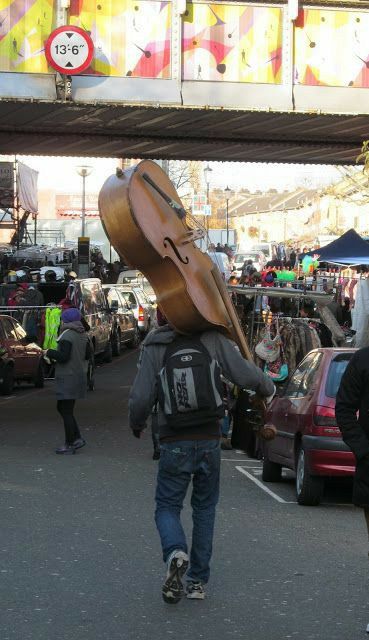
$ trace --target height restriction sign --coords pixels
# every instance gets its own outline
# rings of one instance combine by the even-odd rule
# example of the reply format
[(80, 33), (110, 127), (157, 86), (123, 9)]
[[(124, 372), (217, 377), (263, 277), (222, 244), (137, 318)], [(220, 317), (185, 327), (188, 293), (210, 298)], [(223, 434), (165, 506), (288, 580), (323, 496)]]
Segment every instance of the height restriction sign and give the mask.
[(91, 62), (94, 50), (94, 46), (91, 38), (89, 34), (81, 28), (74, 26), (61, 26), (53, 31), (50, 35), (45, 45), (45, 53), (48, 63), (55, 69), (63, 74), (77, 74), (87, 69)]

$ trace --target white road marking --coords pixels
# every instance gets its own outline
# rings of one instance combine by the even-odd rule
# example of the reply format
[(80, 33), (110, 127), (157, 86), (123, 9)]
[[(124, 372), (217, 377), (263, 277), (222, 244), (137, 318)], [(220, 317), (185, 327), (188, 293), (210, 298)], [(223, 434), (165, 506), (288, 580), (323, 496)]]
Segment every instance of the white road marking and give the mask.
[(281, 503), (288, 504), (296, 504), (296, 502), (294, 501), (286, 501), (278, 495), (265, 486), (263, 483), (251, 474), (247, 472), (245, 468), (240, 466), (236, 466), (235, 468), (240, 472), (247, 476), (247, 477), (264, 491), (272, 497), (277, 501)]
[[(244, 465), (246, 461), (243, 459), (236, 459), (226, 458), (222, 458), (223, 461), (241, 462), (242, 462)], [(251, 468), (258, 469), (261, 467), (249, 467), (249, 466), (246, 468)]]

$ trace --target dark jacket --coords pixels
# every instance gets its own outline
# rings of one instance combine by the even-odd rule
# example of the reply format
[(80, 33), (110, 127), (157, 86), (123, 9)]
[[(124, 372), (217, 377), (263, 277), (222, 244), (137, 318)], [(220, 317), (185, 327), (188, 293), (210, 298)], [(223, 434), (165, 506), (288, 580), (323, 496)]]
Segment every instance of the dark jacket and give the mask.
[(90, 354), (90, 345), (88, 337), (84, 328), (81, 322), (77, 321), (63, 326), (62, 331), (58, 339), (58, 350), (49, 349), (45, 355), (56, 362), (55, 369), (55, 375), (56, 393), (57, 399), (77, 399), (85, 397), (87, 390), (87, 367)]
[(354, 353), (343, 375), (336, 399), (336, 418), (344, 441), (354, 453), (357, 463), (353, 491), (353, 503), (358, 506), (369, 506), (369, 346)]
[[(143, 343), (136, 377), (131, 390), (129, 401), (129, 422), (132, 429), (141, 430), (145, 428), (145, 423), (157, 399), (157, 377), (163, 365), (166, 348), (174, 339), (176, 335), (175, 331), (168, 326), (164, 326), (150, 332)], [(243, 358), (236, 344), (217, 331), (208, 331), (200, 334), (200, 338), (212, 357), (218, 362), (226, 379), (241, 387), (256, 391), (263, 396), (271, 396), (275, 390), (273, 382), (257, 366)], [(164, 414), (159, 405), (158, 418), (160, 439), (178, 439), (176, 440), (220, 437), (219, 424), (194, 427), (190, 431), (181, 430), (180, 434), (167, 426)]]

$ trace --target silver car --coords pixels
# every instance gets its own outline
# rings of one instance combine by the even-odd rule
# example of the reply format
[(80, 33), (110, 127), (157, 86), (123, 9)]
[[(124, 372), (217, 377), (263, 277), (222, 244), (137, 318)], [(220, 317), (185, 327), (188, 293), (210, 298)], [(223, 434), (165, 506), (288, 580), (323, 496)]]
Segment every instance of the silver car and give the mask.
[(141, 333), (147, 333), (152, 328), (157, 327), (156, 316), (156, 304), (152, 303), (144, 291), (142, 287), (117, 284), (114, 286), (123, 296), (130, 305), (137, 321), (139, 329)]

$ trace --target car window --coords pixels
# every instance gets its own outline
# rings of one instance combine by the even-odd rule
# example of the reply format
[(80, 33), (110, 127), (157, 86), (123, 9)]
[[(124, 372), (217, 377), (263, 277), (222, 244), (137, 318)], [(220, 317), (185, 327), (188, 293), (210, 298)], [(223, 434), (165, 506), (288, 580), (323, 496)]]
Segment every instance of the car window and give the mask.
[(328, 397), (335, 398), (337, 394), (343, 374), (347, 367), (348, 363), (352, 356), (352, 353), (343, 353), (338, 355), (331, 361), (328, 372), (325, 389), (325, 392)]
[(5, 334), (6, 339), (17, 340), (18, 340), (18, 337), (13, 324), (9, 319), (3, 318), (2, 322), (3, 330)]
[(104, 299), (104, 295), (100, 285), (98, 282), (89, 282), (83, 281), (81, 284), (81, 288), (83, 299), (84, 308), (86, 314), (96, 313), (98, 311), (106, 308), (106, 304)]
[(15, 324), (15, 329), (18, 339), (26, 338), (27, 334), (23, 327), (18, 323), (13, 320), (14, 326)]
[(297, 397), (303, 397), (307, 395), (311, 391), (313, 384), (315, 378), (321, 361), (323, 356), (323, 354), (319, 352), (315, 353), (311, 363), (306, 370), (306, 372), (302, 379), (300, 387), (298, 391)]
[(117, 290), (112, 287), (109, 290), (105, 289), (105, 291), (107, 299), (109, 306), (112, 306), (112, 302), (118, 302), (118, 306), (121, 306), (121, 301), (118, 293)]
[(302, 397), (306, 395), (310, 388), (317, 371), (322, 355), (320, 352), (314, 352), (307, 355), (305, 358), (296, 369), (287, 385), (284, 395), (290, 397)]
[(119, 291), (115, 290), (117, 294), (119, 302), (119, 306), (125, 311), (127, 311), (128, 310), (127, 303), (123, 295)]
[(143, 290), (141, 289), (135, 289), (135, 293), (137, 297), (140, 304), (147, 304), (148, 302), (148, 301)]
[(132, 292), (122, 292), (122, 294), (126, 301), (130, 303), (132, 307), (136, 307), (137, 305), (136, 299), (134, 293)]

